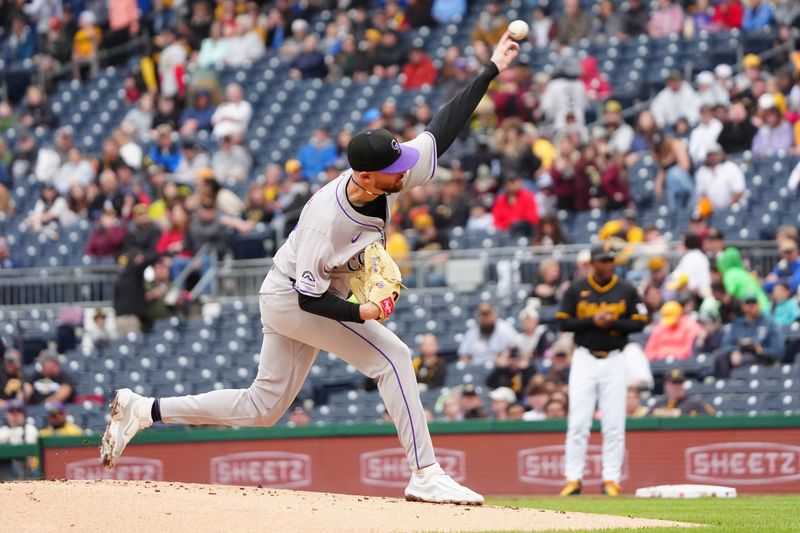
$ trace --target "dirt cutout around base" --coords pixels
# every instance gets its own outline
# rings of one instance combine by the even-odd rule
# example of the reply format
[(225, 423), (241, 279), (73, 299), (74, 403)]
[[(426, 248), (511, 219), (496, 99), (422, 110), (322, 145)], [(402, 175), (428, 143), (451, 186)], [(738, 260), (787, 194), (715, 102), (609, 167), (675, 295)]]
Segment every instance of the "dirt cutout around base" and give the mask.
[(571, 529), (594, 529), (692, 526), (675, 522), (614, 516), (490, 506), (472, 507), (407, 502), (399, 499), (246, 487), (207, 485), (173, 482), (113, 481), (63, 481), (0, 482), (0, 505), (3, 523), (15, 531), (36, 532), (97, 532), (101, 531), (157, 533), (209, 531), (230, 532), (315, 532), (508, 531), (541, 531)]

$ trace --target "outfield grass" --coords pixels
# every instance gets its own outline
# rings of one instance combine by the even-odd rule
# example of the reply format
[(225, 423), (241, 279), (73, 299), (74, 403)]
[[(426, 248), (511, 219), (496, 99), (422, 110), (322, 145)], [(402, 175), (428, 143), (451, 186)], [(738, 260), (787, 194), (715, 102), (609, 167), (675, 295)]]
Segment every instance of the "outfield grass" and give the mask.
[[(498, 499), (486, 503), (494, 505), (506, 505), (557, 510), (629, 516), (680, 521), (708, 525), (698, 530), (704, 533), (747, 533), (800, 532), (800, 495), (776, 495), (772, 496), (742, 496), (732, 499), (700, 499), (692, 500), (670, 499), (636, 499), (632, 497), (608, 498), (597, 496), (584, 496), (561, 498), (546, 497), (542, 498)], [(664, 533), (664, 528), (649, 528), (634, 530), (640, 532)], [(631, 533), (629, 529), (604, 530), (616, 533)]]

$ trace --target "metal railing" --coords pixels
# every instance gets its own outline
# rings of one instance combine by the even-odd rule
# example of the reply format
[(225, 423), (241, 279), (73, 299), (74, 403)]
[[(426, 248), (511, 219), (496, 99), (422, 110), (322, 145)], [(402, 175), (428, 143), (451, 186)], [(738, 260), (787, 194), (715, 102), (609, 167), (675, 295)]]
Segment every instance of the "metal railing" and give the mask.
[(118, 276), (119, 268), (113, 265), (67, 268), (53, 268), (47, 267), (3, 270), (0, 276), (0, 306), (16, 307), (82, 303), (94, 305), (100, 303), (113, 301), (115, 283)]
[[(71, 61), (51, 69), (47, 70), (36, 64), (31, 60), (27, 60), (20, 65), (3, 65), (1, 80), (2, 84), (2, 92), (7, 93), (7, 80), (15, 76), (30, 76), (30, 83), (35, 85), (44, 86), (49, 81), (71, 76), (74, 71), (75, 63)], [(151, 35), (143, 33), (117, 46), (99, 50), (97, 54), (97, 60), (100, 67), (106, 64), (109, 60), (128, 56), (135, 52), (145, 53)]]
[[(579, 253), (589, 250), (590, 244), (572, 244), (552, 247), (504, 247), (412, 253), (408, 260), (398, 263), (411, 290), (439, 290), (443, 281), (451, 288), (462, 290), (478, 290), (495, 285), (498, 280), (498, 265), (505, 265), (513, 271), (537, 269), (539, 264), (546, 259), (554, 259), (559, 262), (565, 275), (572, 276)], [(114, 286), (119, 270), (117, 266), (94, 266), (88, 267), (32, 268), (0, 271), (0, 307), (57, 306), (67, 304), (99, 305), (113, 300)], [(191, 292), (193, 300), (204, 294), (216, 299), (243, 298), (257, 295), (272, 262), (272, 258), (221, 261), (204, 246), (172, 283), (179, 286), (194, 269), (194, 261), (206, 255), (210, 258), (207, 268)], [(750, 268), (763, 275), (771, 271), (780, 259), (774, 241), (731, 241), (729, 245), (739, 247)], [(646, 247), (632, 247), (629, 264), (641, 266), (654, 253)], [(676, 243), (668, 243), (664, 256), (674, 265), (682, 255)]]

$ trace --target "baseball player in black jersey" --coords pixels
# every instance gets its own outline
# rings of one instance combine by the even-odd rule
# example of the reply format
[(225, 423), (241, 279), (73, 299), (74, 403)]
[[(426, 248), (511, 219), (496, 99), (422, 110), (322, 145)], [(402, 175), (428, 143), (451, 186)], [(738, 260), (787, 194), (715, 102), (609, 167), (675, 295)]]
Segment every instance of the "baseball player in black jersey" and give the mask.
[(603, 438), (602, 461), (603, 493), (616, 497), (620, 490), (621, 469), (625, 450), (625, 425), (626, 387), (624, 350), (630, 333), (642, 331), (648, 320), (645, 308), (635, 288), (615, 274), (614, 254), (609, 248), (600, 246), (591, 251), (592, 273), (585, 279), (575, 282), (564, 294), (561, 307), (556, 316), (561, 330), (574, 333), (575, 345), (569, 379), (569, 407), (565, 460), (565, 474), (567, 482), (560, 495), (574, 495), (581, 493), (588, 441), (595, 407), (599, 402)]

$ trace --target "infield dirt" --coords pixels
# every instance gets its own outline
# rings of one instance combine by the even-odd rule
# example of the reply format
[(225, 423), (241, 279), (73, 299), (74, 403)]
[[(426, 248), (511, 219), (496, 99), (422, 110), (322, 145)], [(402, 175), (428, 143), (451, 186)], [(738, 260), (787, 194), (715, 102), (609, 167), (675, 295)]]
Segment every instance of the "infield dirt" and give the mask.
[(117, 532), (192, 532), (196, 531), (329, 532), (488, 531), (540, 531), (574, 529), (589, 530), (593, 529), (691, 526), (674, 522), (616, 516), (491, 506), (475, 507), (413, 503), (398, 499), (271, 489), (265, 488), (207, 485), (173, 482), (119, 481), (54, 481), (7, 482), (0, 484), (0, 505), (3, 520), (13, 531), (40, 532), (112, 531)]

